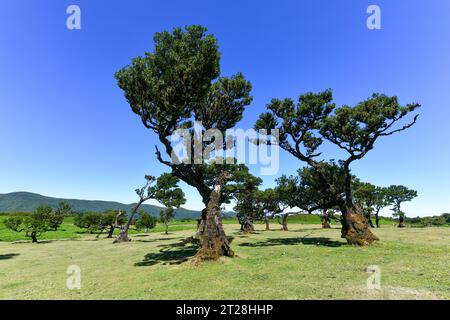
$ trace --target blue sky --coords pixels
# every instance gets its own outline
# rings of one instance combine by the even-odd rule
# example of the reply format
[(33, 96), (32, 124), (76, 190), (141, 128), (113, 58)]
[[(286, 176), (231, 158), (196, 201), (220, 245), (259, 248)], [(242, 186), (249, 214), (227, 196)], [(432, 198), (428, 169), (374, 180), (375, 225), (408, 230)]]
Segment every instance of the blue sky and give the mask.
[[(155, 135), (143, 127), (137, 117), (132, 113), (114, 79), (113, 74), (134, 57), (152, 49), (154, 32), (192, 24), (203, 24), (218, 38), (222, 55), (221, 66), (223, 75), (231, 75), (241, 70), (252, 83), (254, 100), (239, 127), (250, 128), (271, 98), (297, 97), (300, 93), (333, 88), (336, 104), (354, 104), (377, 92), (398, 96), (402, 103), (420, 102), (423, 106), (418, 124), (407, 132), (381, 140), (368, 156), (353, 166), (354, 173), (364, 180), (378, 185), (403, 184), (418, 190), (420, 196), (404, 208), (409, 216), (436, 214), (450, 211), (450, 170), (449, 126), (450, 114), (450, 2), (446, 0), (372, 1), (359, 0), (225, 1), (100, 1), (63, 0), (29, 1), (3, 0), (0, 12), (0, 147), (0, 193), (27, 191), (58, 197), (111, 200), (129, 203), (135, 201), (134, 189), (142, 183), (144, 174), (157, 175), (166, 170), (154, 157)], [(82, 13), (82, 29), (69, 31), (66, 27), (66, 8), (72, 4), (80, 5)], [(371, 4), (379, 5), (382, 11), (382, 30), (367, 30), (366, 25), (366, 9)], [(280, 174), (293, 172), (303, 164), (282, 151)], [(195, 189), (184, 187), (188, 197), (187, 208), (202, 209), (200, 199)], [(335, 148), (326, 146), (325, 150), (331, 159), (340, 155)], [(272, 186), (275, 177), (264, 177), (264, 187)]]

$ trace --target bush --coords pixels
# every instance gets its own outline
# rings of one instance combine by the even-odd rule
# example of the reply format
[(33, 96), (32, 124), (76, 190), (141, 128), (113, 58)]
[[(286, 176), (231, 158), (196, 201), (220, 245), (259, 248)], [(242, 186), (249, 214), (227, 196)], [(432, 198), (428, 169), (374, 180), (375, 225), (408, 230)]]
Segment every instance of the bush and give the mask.
[(140, 213), (139, 211), (139, 216), (140, 216), (138, 220), (136, 220), (135, 227), (138, 230), (145, 230), (145, 232), (148, 232), (148, 229), (151, 229), (155, 227), (158, 219), (145, 212), (141, 211)]

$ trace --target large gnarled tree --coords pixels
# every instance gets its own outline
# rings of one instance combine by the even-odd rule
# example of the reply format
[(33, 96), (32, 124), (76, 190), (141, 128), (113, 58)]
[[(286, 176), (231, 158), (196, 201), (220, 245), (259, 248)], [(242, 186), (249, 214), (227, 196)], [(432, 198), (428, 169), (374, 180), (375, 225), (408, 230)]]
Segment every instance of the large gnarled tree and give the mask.
[[(206, 207), (210, 200), (211, 194), (221, 172), (230, 170), (226, 165), (208, 163), (209, 155), (207, 151), (203, 160), (196, 151), (194, 142), (188, 140), (185, 145), (189, 159), (180, 159), (175, 151), (171, 138), (179, 129), (187, 130), (194, 137), (199, 137), (202, 152), (210, 147), (221, 145), (224, 150), (229, 149), (226, 139), (219, 141), (212, 137), (208, 140), (200, 138), (208, 133), (210, 129), (218, 130), (225, 138), (227, 129), (233, 128), (242, 118), (245, 107), (251, 103), (251, 85), (240, 72), (231, 77), (221, 77), (219, 64), (220, 56), (216, 38), (206, 33), (206, 29), (200, 26), (190, 26), (183, 29), (178, 28), (171, 32), (156, 33), (154, 37), (155, 46), (153, 52), (147, 52), (144, 56), (133, 59), (131, 64), (116, 73), (119, 87), (124, 90), (126, 98), (133, 112), (139, 116), (144, 126), (156, 134), (166, 153), (166, 158), (156, 147), (156, 156), (159, 161), (171, 168), (173, 174), (198, 190)], [(206, 208), (202, 212), (201, 222), (199, 226), (200, 239), (206, 239), (203, 234), (215, 235), (224, 233), (221, 223), (213, 221), (207, 224), (207, 213)], [(226, 241), (221, 241), (226, 237), (220, 236), (218, 240), (207, 242), (220, 248), (208, 248), (214, 254), (201, 254), (205, 257), (233, 256), (233, 252)], [(206, 230), (209, 228), (218, 229), (218, 231)], [(234, 179), (229, 177), (227, 181)], [(226, 193), (223, 198), (227, 198)], [(206, 246), (201, 247), (206, 250)]]
[[(295, 157), (306, 163), (316, 171), (322, 181), (321, 188), (328, 194), (334, 194), (338, 201), (342, 216), (342, 235), (349, 244), (366, 245), (379, 239), (370, 231), (366, 218), (358, 210), (354, 203), (352, 193), (352, 176), (350, 167), (353, 162), (361, 159), (375, 146), (375, 142), (379, 139), (406, 130), (416, 123), (418, 115), (414, 116), (413, 120), (403, 125), (398, 124), (408, 115), (421, 106), (415, 103), (401, 106), (398, 101), (397, 97), (392, 97), (381, 94), (376, 94), (352, 107), (346, 105), (337, 108), (333, 101), (331, 89), (318, 93), (309, 93), (301, 95), (297, 103), (290, 99), (273, 99), (267, 106), (268, 112), (261, 115), (255, 125), (256, 129), (279, 129), (279, 146)], [(321, 154), (318, 150), (325, 139), (335, 145), (345, 152), (348, 156), (340, 162), (344, 173), (344, 194), (340, 194), (334, 184), (326, 177), (324, 161), (320, 159)]]

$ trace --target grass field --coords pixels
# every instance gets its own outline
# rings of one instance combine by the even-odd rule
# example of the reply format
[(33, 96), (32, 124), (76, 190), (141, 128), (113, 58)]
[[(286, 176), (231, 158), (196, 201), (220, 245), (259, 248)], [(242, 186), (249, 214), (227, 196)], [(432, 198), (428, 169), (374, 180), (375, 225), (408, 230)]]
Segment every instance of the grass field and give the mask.
[[(133, 242), (113, 245), (111, 239), (96, 239), (94, 235), (76, 233), (78, 237), (65, 240), (49, 240), (36, 244), (25, 242), (0, 242), (0, 299), (7, 299), (450, 299), (450, 228), (411, 228), (401, 229), (385, 226), (375, 231), (383, 241), (365, 248), (347, 246), (340, 236), (338, 225), (327, 231), (314, 224), (290, 224), (290, 232), (263, 231), (263, 225), (257, 225), (257, 234), (240, 235), (238, 224), (225, 223), (226, 232), (235, 237), (232, 246), (238, 256), (195, 266), (188, 259), (196, 252), (194, 247), (178, 245), (181, 239), (193, 234), (194, 226), (178, 224), (179, 229), (166, 235), (157, 230), (148, 234), (133, 234)], [(68, 265), (78, 265), (81, 269), (81, 290), (71, 290), (66, 288), (67, 271)], [(377, 265), (381, 271), (381, 290), (368, 290), (366, 282), (369, 275), (365, 269), (370, 265)], [(64, 228), (73, 227), (68, 220)]]

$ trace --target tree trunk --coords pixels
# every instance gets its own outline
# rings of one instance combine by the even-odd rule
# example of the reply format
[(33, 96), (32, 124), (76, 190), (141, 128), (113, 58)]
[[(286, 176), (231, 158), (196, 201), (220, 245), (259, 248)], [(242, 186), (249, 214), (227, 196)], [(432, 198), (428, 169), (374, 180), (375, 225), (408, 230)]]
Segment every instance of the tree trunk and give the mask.
[(398, 228), (404, 228), (406, 227), (405, 220), (403, 215), (399, 215), (399, 221)]
[(282, 215), (281, 220), (281, 230), (284, 231), (288, 231), (287, 221), (288, 219), (288, 214), (284, 214), (286, 215)]
[(331, 222), (330, 218), (328, 214), (328, 212), (325, 208), (325, 210), (323, 210), (323, 213), (321, 217), (322, 228), (328, 229), (332, 227), (331, 226), (330, 222)]
[(265, 218), (265, 229), (266, 231), (270, 231), (270, 229), (269, 220), (267, 216)]
[(36, 243), (38, 242), (36, 232), (31, 232), (30, 236), (32, 239), (32, 243)]
[(372, 233), (369, 226), (367, 219), (361, 214), (357, 212), (357, 209), (353, 206), (349, 207), (347, 206), (341, 209), (342, 213), (342, 217), (341, 220), (342, 224), (341, 237), (346, 239), (348, 244), (361, 246), (368, 245), (380, 239)]
[(168, 223), (165, 223), (165, 235), (168, 235), (168, 227), (169, 227)]
[(196, 255), (196, 260), (200, 262), (206, 260), (215, 260), (222, 256), (234, 257), (234, 253), (231, 249), (229, 240), (225, 234), (221, 220), (220, 203), (221, 190), (225, 182), (226, 177), (225, 174), (221, 174), (217, 179), (215, 187), (210, 197), (207, 208), (202, 211), (202, 218), (199, 224), (198, 231), (198, 236), (200, 240), (200, 245)]
[(380, 223), (379, 212), (376, 212), (375, 217), (376, 223), (376, 227), (379, 228), (380, 228)]
[(115, 227), (114, 226), (110, 226), (110, 229), (108, 233), (107, 238), (112, 238), (114, 230), (115, 230)]
[(129, 218), (126, 224), (122, 226), (118, 224), (118, 219), (122, 213), (121, 212), (116, 216), (115, 227), (118, 227), (120, 231), (118, 236), (114, 239), (113, 243), (118, 243), (127, 242), (131, 241), (131, 240), (128, 235), (128, 231), (131, 224), (133, 220), (134, 216), (141, 205), (146, 200), (141, 198), (141, 199), (137, 204), (132, 210)]
[(252, 222), (248, 217), (244, 217), (242, 221), (241, 222), (241, 231), (245, 233), (250, 233), (255, 231), (254, 226)]

